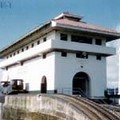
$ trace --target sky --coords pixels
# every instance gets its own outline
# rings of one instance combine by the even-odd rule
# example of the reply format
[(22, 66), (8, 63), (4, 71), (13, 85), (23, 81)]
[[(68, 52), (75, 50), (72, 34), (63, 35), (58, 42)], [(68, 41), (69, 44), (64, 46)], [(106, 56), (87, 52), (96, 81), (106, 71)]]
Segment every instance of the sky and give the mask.
[[(18, 0), (0, 0), (0, 49), (2, 49), (13, 42), (17, 40), (30, 31), (36, 27), (44, 23), (49, 21), (53, 18), (60, 14), (60, 13), (68, 11), (68, 12), (83, 16), (83, 21), (85, 21), (89, 23), (102, 26), (113, 29), (120, 30), (120, 0)], [(116, 47), (117, 43), (117, 42), (113, 43), (110, 43), (110, 46), (112, 46)], [(111, 58), (111, 64), (114, 64), (113, 60)], [(112, 69), (112, 66), (108, 68)], [(113, 75), (116, 72), (114, 71)], [(113, 78), (112, 81), (114, 82)], [(117, 83), (118, 82), (114, 83), (117, 84)]]

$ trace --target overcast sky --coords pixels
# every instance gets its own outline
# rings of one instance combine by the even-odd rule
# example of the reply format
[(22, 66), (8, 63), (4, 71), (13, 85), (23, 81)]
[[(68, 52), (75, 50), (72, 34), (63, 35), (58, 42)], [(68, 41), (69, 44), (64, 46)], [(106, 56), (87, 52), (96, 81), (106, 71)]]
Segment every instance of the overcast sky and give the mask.
[[(119, 82), (118, 84), (119, 78), (119, 68), (120, 70), (119, 65), (119, 60), (120, 46), (120, 39), (118, 39), (118, 40), (107, 43), (107, 46), (114, 47), (116, 48), (116, 55), (111, 56), (107, 58), (107, 81), (108, 79), (107, 85), (108, 87), (113, 88), (118, 87)], [(117, 26), (116, 30), (119, 32), (120, 32), (120, 26)]]
[[(50, 20), (61, 13), (65, 11), (69, 11), (70, 12), (84, 17), (83, 21), (97, 25), (103, 26), (107, 28), (116, 29), (120, 30), (120, 0), (0, 0), (0, 49), (8, 45), (14, 41), (18, 39), (26, 33), (28, 32), (37, 26), (41, 24)], [(114, 64), (115, 64), (114, 60), (111, 59), (111, 63), (109, 63), (109, 70), (112, 71), (113, 76), (110, 77), (109, 75), (109, 81), (113, 81), (108, 83), (108, 84), (113, 82), (113, 86), (117, 85), (117, 81), (118, 79), (117, 75), (115, 75), (116, 71), (115, 67), (110, 67), (110, 65), (115, 66)], [(118, 48), (118, 44), (114, 43), (110, 43), (111, 46), (117, 46)], [(116, 78), (113, 78), (114, 75)]]

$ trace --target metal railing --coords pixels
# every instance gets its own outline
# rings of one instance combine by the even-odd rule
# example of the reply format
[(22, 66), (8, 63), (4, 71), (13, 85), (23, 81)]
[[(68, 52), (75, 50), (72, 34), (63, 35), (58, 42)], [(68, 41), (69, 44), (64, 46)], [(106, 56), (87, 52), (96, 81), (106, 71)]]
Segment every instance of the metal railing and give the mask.
[(59, 90), (59, 93), (71, 95), (74, 95), (84, 97), (89, 99), (90, 97), (80, 88), (61, 88), (63, 89)]

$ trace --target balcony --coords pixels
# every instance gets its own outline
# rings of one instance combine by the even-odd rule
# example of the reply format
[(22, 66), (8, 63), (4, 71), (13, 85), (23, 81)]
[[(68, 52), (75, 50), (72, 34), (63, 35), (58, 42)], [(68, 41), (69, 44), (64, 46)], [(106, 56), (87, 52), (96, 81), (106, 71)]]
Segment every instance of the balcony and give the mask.
[(72, 52), (73, 50), (73, 52), (76, 51), (81, 51), (90, 53), (95, 54), (102, 54), (106, 56), (108, 56), (116, 54), (116, 52), (115, 48), (113, 48), (104, 46), (89, 44), (81, 43), (73, 42), (58, 40), (53, 40), (51, 41), (52, 45), (52, 48), (55, 49), (60, 49), (67, 50)]

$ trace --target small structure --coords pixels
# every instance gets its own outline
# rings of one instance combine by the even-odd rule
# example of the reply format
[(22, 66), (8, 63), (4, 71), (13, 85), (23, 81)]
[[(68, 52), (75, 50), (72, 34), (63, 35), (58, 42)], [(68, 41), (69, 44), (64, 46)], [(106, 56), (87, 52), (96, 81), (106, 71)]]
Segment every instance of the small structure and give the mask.
[(0, 56), (4, 60), (0, 62), (0, 66), (3, 70), (3, 76), (8, 76), (9, 80), (14, 79), (23, 79), (25, 83), (29, 86), (29, 90), (32, 91), (37, 90), (43, 93), (54, 91), (60, 93), (72, 94), (76, 95), (83, 94), (93, 98), (98, 97), (104, 96), (104, 91), (106, 88), (106, 56), (110, 56), (115, 54), (115, 48), (106, 47), (106, 42), (114, 40), (120, 38), (120, 34), (113, 30), (108, 29), (89, 24), (82, 21), (82, 17), (65, 12), (56, 17), (49, 22), (40, 26), (29, 33), (28, 33), (23, 37), (7, 47), (0, 51)]

